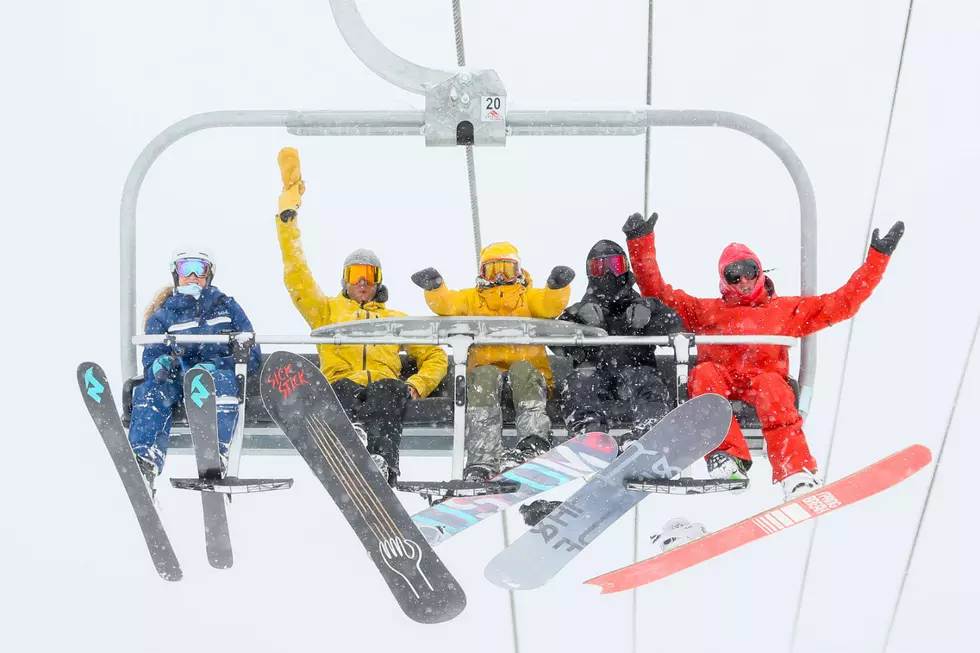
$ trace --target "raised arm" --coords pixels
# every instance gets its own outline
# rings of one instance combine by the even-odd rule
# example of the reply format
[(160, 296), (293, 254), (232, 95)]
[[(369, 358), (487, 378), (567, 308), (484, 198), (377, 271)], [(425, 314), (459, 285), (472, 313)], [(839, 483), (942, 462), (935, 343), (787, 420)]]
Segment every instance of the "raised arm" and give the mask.
[(529, 311), (532, 317), (550, 319), (558, 317), (566, 307), (570, 298), (571, 289), (570, 284), (575, 276), (574, 270), (566, 266), (556, 266), (548, 277), (545, 288), (530, 288), (527, 292)]
[(700, 324), (701, 305), (699, 299), (669, 285), (662, 276), (657, 262), (654, 229), (659, 214), (654, 213), (645, 221), (639, 213), (633, 213), (622, 227), (626, 237), (632, 267), (640, 290), (643, 295), (657, 298), (679, 313), (687, 328), (694, 329)]
[(301, 197), (305, 190), (305, 185), (302, 180), (298, 152), (293, 148), (284, 148), (279, 152), (278, 160), (283, 182), (283, 190), (279, 200), (279, 210), (276, 221), (277, 233), (284, 266), (284, 283), (295, 306), (312, 329), (330, 323), (330, 305), (328, 299), (318, 286), (306, 261), (300, 238), (300, 231), (297, 225), (298, 210), (301, 205)]
[(878, 228), (873, 231), (871, 246), (865, 262), (857, 269), (843, 286), (833, 292), (817, 296), (799, 298), (791, 313), (784, 321), (787, 336), (801, 337), (851, 318), (856, 314), (861, 306), (871, 295), (881, 280), (891, 256), (904, 232), (904, 223), (899, 220), (883, 238), (878, 238)]
[(438, 271), (434, 268), (426, 268), (415, 273), (410, 277), (414, 283), (425, 291), (425, 300), (430, 309), (437, 315), (444, 316), (463, 316), (471, 314), (471, 307), (476, 294), (475, 288), (457, 291), (448, 289)]

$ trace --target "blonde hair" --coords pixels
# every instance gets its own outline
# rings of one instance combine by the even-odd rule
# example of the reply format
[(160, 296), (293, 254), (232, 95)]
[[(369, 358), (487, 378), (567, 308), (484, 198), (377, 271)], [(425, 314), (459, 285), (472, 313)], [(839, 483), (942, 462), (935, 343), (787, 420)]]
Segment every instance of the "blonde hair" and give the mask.
[(143, 315), (144, 325), (144, 331), (151, 315), (162, 307), (167, 298), (173, 293), (173, 286), (171, 285), (160, 288), (146, 308)]

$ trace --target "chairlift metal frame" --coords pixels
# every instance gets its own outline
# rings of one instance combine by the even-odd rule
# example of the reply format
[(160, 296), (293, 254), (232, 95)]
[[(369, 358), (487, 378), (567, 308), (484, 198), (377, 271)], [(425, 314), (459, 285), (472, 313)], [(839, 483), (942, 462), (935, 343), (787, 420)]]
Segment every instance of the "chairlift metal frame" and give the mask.
[[(466, 67), (445, 71), (421, 67), (394, 54), (375, 37), (357, 10), (356, 0), (329, 0), (340, 33), (357, 57), (371, 70), (395, 86), (425, 96), (425, 110), (363, 111), (320, 111), (264, 110), (204, 112), (170, 125), (146, 145), (134, 163), (125, 181), (120, 210), (120, 254), (121, 368), (124, 376), (136, 377), (138, 346), (151, 341), (137, 333), (136, 211), (140, 190), (148, 171), (161, 153), (179, 140), (198, 131), (222, 127), (282, 127), (291, 135), (357, 136), (423, 136), (427, 147), (476, 146), (504, 146), (510, 136), (640, 136), (650, 127), (716, 127), (740, 131), (768, 147), (784, 165), (796, 189), (800, 206), (801, 241), (800, 258), (801, 295), (813, 295), (816, 289), (817, 253), (816, 205), (812, 185), (803, 163), (786, 141), (762, 123), (736, 113), (708, 110), (658, 110), (646, 105), (616, 109), (556, 109), (507, 111), (507, 92), (496, 72)], [(799, 410), (804, 417), (809, 412), (816, 370), (816, 339), (813, 335), (802, 338), (798, 380), (800, 384)], [(258, 339), (258, 343), (309, 344), (320, 342), (316, 337), (269, 336)], [(556, 338), (495, 338), (499, 344), (568, 344)], [(461, 438), (454, 438), (454, 477), (462, 444)], [(344, 342), (360, 344), (376, 342), (368, 337), (352, 337)], [(642, 344), (650, 339), (636, 338), (630, 344)], [(698, 342), (708, 342), (707, 337), (698, 337)], [(465, 365), (465, 357), (455, 363)]]

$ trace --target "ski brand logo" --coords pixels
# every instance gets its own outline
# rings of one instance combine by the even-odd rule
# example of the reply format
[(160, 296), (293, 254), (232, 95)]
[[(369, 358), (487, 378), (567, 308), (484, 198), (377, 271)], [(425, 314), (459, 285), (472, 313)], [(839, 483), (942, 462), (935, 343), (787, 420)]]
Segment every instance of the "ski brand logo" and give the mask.
[(802, 503), (806, 505), (810, 510), (816, 514), (820, 514), (838, 507), (842, 505), (840, 501), (829, 491), (823, 491), (803, 498)]
[(201, 374), (200, 374), (194, 378), (191, 385), (191, 398), (198, 407), (202, 407), (204, 402), (210, 395), (208, 391), (204, 386), (201, 380)]
[(98, 381), (94, 375), (94, 367), (89, 367), (86, 371), (84, 377), (87, 394), (93, 398), (97, 402), (101, 404), (102, 400), (102, 394), (105, 388), (103, 384)]
[(271, 386), (282, 394), (283, 398), (287, 398), (297, 387), (310, 384), (305, 377), (305, 369), (294, 371), (291, 363), (275, 370), (271, 375), (267, 377), (267, 381)]
[(584, 532), (575, 541), (563, 536), (552, 544), (552, 540), (558, 535), (560, 527), (568, 527), (570, 521), (577, 519), (583, 515), (582, 510), (566, 501), (558, 506), (541, 521), (531, 529), (531, 533), (540, 534), (545, 542), (551, 544), (553, 549), (557, 550), (564, 548), (570, 551), (581, 551), (591, 542), (589, 536), (595, 525)]

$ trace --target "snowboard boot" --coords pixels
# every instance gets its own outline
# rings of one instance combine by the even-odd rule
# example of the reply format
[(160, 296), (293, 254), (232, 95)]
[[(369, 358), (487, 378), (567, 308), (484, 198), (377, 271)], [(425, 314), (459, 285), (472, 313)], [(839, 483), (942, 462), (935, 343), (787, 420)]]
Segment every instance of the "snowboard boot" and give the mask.
[(488, 465), (484, 464), (471, 464), (466, 467), (463, 472), (462, 480), (472, 482), (488, 482), (494, 475), (492, 468)]
[(517, 467), (550, 450), (550, 444), (543, 438), (531, 435), (524, 438), (515, 447), (504, 452), (501, 458), (501, 471), (505, 471)]
[(812, 473), (806, 470), (802, 470), (784, 479), (781, 483), (784, 495), (784, 501), (789, 502), (816, 489), (821, 485)]
[(530, 526), (534, 526), (559, 506), (563, 502), (559, 501), (551, 501), (540, 499), (531, 502), (520, 507), (519, 511), (526, 525)]
[(389, 467), (384, 457), (379, 454), (371, 454), (372, 460), (380, 472), (387, 482), (389, 479)]
[(651, 544), (659, 544), (663, 552), (667, 552), (709, 534), (702, 523), (691, 523), (685, 518), (674, 518), (665, 523), (662, 532), (651, 537)]
[(720, 451), (715, 451), (708, 456), (706, 462), (709, 476), (714, 479), (743, 480), (747, 479), (747, 472), (751, 463), (740, 459), (726, 452)]

